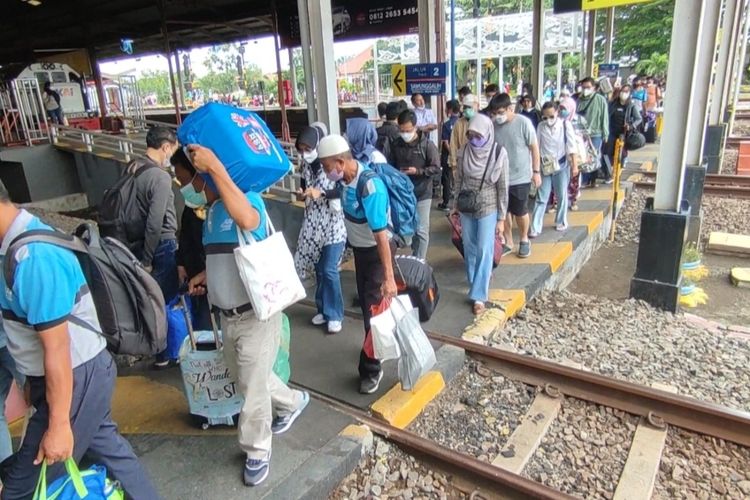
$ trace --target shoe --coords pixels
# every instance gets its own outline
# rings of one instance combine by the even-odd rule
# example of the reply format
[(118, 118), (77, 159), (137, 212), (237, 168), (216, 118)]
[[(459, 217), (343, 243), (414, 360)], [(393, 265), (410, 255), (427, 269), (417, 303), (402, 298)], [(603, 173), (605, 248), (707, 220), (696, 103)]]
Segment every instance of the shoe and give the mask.
[(604, 184), (609, 185), (613, 184), (614, 180), (615, 179), (611, 178), (606, 180), (605, 179)]
[(256, 486), (260, 484), (268, 477), (270, 466), (270, 451), (268, 457), (261, 459), (252, 459), (250, 458), (246, 459), (243, 475), (243, 479), (246, 486)]
[(569, 207), (570, 212), (571, 211), (578, 211), (579, 209), (579, 207), (576, 202)]
[(310, 399), (310, 394), (306, 391), (302, 392), (303, 397), (302, 402), (297, 410), (296, 410), (290, 414), (282, 416), (278, 416), (273, 419), (271, 426), (272, 433), (276, 435), (281, 434), (287, 431), (309, 403)]
[(530, 239), (534, 239), (538, 237), (539, 235), (539, 233), (534, 232), (530, 232), (529, 231), (528, 236)]
[(324, 314), (318, 314), (313, 317), (311, 321), (313, 325), (317, 326), (321, 326), (327, 323), (327, 321), (323, 315)]
[(505, 244), (503, 244), (502, 249), (502, 256), (504, 256), (508, 255), (512, 253), (512, 247)]
[(529, 241), (523, 242), (523, 241), (519, 243), (518, 257), (521, 258), (527, 258), (530, 256), (531, 252), (531, 246)]
[(179, 359), (167, 359), (169, 360), (158, 361), (154, 362), (152, 366), (153, 370), (165, 370), (179, 365)]
[(360, 388), (359, 392), (362, 394), (371, 394), (377, 391), (383, 376), (383, 371), (381, 370), (377, 375), (373, 377), (369, 377), (360, 381)]
[(443, 203), (439, 203), (438, 206), (439, 209), (441, 210), (445, 210), (449, 207), (447, 205)]
[(556, 226), (556, 231), (562, 232), (567, 230), (568, 228), (568, 226), (564, 224), (561, 224)]
[(342, 322), (340, 321), (329, 321), (328, 324), (327, 328), (328, 332), (329, 333), (333, 334), (338, 333), (342, 330)]

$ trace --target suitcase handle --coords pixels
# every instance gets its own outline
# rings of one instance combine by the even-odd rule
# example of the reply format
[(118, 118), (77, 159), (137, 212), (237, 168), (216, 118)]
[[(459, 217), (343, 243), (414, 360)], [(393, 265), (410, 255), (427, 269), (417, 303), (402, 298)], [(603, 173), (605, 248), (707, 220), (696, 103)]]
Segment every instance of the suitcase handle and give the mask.
[[(188, 331), (192, 350), (197, 351), (197, 342), (192, 325), (192, 321), (188, 313), (188, 309), (186, 301), (186, 294), (180, 294), (180, 301)], [(218, 333), (218, 329), (215, 318), (212, 305), (209, 300), (208, 307), (209, 305), (209, 312), (215, 343), (217, 350), (223, 346)]]

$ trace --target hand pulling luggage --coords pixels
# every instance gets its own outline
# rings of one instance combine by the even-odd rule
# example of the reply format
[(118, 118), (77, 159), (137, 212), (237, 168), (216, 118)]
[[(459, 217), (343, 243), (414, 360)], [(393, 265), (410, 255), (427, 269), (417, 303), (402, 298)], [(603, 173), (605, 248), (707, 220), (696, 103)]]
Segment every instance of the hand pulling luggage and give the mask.
[[(464, 258), (464, 252), (462, 236), (462, 230), (460, 216), (459, 214), (449, 214), (447, 217), (452, 228), (451, 240), (454, 245)], [(503, 241), (502, 236), (496, 235), (494, 244), (493, 269), (497, 267), (501, 261), (503, 249)]]
[(413, 256), (397, 255), (394, 260), (396, 271), (395, 279), (399, 293), (407, 293), (414, 307), (418, 309), (420, 322), (428, 322), (436, 308), (440, 298), (439, 288), (432, 267), (424, 260)]
[(180, 350), (180, 368), (182, 373), (185, 392), (191, 416), (204, 430), (216, 425), (235, 425), (235, 417), (239, 414), (245, 399), (239, 392), (237, 384), (225, 363), (222, 348), (221, 333), (217, 327), (214, 315), (210, 314), (213, 332), (205, 331), (194, 332), (188, 314), (185, 296), (181, 295), (182, 308), (188, 328), (188, 335), (185, 339)]

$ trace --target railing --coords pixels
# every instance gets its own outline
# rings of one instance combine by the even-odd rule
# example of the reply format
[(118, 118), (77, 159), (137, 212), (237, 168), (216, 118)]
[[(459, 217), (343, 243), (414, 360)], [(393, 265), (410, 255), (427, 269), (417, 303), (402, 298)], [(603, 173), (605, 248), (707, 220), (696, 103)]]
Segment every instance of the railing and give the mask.
[[(106, 156), (126, 163), (137, 157), (145, 155), (146, 149), (144, 141), (118, 135), (113, 135), (76, 128), (52, 124), (50, 130), (53, 144), (60, 147), (66, 147), (78, 150), (83, 150), (93, 154), (102, 153)], [(279, 141), (290, 162), (290, 173), (273, 185), (267, 191), (293, 201), (296, 193), (301, 186), (301, 175), (295, 171), (300, 158), (293, 143)], [(161, 123), (145, 120), (154, 124), (165, 125)]]

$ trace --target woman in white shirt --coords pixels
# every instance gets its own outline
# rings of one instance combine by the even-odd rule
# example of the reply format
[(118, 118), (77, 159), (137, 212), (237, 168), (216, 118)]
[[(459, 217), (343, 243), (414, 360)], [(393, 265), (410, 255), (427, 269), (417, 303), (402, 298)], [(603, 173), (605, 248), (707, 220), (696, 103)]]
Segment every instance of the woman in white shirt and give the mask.
[(542, 118), (537, 128), (542, 167), (542, 182), (537, 192), (535, 205), (532, 216), (529, 237), (533, 238), (541, 234), (544, 216), (550, 195), (552, 189), (558, 201), (555, 224), (556, 230), (565, 231), (568, 227), (567, 222), (568, 200), (567, 189), (570, 178), (578, 175), (575, 153), (576, 153), (575, 130), (569, 121), (560, 119), (557, 114), (557, 105), (552, 102), (546, 102), (542, 109)]

